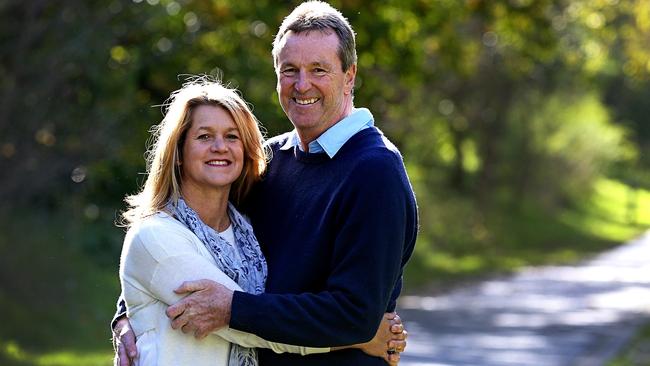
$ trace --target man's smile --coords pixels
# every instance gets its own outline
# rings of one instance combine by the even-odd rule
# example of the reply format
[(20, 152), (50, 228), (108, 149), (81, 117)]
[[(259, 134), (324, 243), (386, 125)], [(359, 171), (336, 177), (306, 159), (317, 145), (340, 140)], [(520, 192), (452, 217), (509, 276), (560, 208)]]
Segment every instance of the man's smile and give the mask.
[(321, 99), (319, 98), (311, 98), (305, 99), (293, 98), (294, 102), (295, 102), (300, 105), (308, 105), (313, 104), (319, 101)]

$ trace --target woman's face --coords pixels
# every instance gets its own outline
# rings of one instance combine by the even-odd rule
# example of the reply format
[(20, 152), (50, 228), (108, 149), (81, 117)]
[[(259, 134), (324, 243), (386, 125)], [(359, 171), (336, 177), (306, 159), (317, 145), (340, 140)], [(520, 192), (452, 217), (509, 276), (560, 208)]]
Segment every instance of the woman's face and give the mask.
[(229, 191), (231, 185), (242, 173), (244, 158), (244, 151), (240, 133), (230, 113), (222, 107), (209, 105), (200, 105), (193, 110), (191, 126), (187, 133), (182, 149), (182, 159), (181, 163), (182, 173), (181, 185), (185, 194), (188, 190), (199, 191), (221, 190), (225, 189)]

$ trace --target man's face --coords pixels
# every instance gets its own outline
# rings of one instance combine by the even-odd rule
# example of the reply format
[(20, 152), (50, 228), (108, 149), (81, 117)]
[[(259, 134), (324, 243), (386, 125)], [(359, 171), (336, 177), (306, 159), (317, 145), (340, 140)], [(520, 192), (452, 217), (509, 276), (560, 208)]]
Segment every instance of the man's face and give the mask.
[(277, 87), (280, 102), (284, 111), (297, 130), (303, 143), (306, 144), (314, 140), (330, 127), (348, 115), (352, 109), (352, 93), (356, 71), (356, 65), (352, 65), (347, 71), (343, 71), (341, 63), (337, 53), (339, 42), (337, 35), (333, 32), (326, 33), (319, 31), (302, 32), (297, 34), (290, 31), (283, 38), (278, 52), (276, 71), (278, 80)]

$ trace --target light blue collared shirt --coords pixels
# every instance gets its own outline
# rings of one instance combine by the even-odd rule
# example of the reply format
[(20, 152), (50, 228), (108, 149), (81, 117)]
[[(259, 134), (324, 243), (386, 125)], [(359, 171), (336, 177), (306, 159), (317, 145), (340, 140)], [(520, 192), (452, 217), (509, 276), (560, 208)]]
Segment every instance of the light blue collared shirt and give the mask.
[[(328, 129), (315, 140), (308, 144), (309, 153), (316, 153), (325, 152), (332, 159), (343, 145), (353, 136), (358, 132), (364, 129), (374, 126), (374, 117), (368, 109), (364, 108), (355, 108), (352, 113)], [(297, 131), (294, 129), (284, 145), (279, 149), (287, 150), (292, 148), (297, 145), (303, 151)]]

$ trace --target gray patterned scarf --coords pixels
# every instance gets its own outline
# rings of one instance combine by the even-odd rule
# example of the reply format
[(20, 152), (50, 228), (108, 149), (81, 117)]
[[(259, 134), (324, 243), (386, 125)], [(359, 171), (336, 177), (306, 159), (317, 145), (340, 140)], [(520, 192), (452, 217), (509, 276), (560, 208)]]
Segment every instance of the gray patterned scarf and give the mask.
[[(203, 243), (212, 255), (218, 267), (222, 271), (248, 293), (256, 294), (263, 293), (267, 276), (267, 265), (251, 226), (234, 207), (231, 203), (228, 203), (228, 212), (234, 235), (236, 246), (231, 245), (213, 229), (202, 221), (194, 210), (188, 206), (181, 197), (176, 205), (168, 203), (167, 208), (174, 217), (189, 228)], [(243, 347), (232, 343), (229, 359), (229, 366), (258, 366), (256, 349)]]

